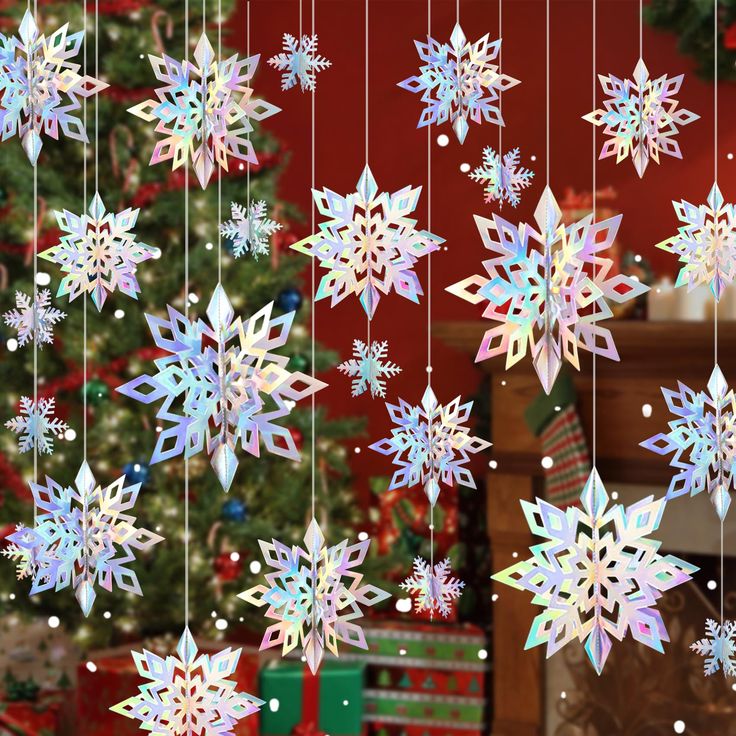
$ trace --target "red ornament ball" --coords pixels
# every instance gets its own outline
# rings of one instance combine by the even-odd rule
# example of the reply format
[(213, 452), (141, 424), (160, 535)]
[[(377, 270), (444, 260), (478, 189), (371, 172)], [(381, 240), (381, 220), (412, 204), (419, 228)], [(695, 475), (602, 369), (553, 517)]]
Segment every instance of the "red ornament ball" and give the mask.
[(303, 446), (304, 438), (303, 433), (297, 428), (290, 428), (289, 431), (295, 443), (297, 450), (301, 451)]
[(222, 581), (228, 582), (236, 579), (241, 575), (243, 568), (242, 562), (238, 555), (234, 560), (231, 553), (222, 553), (215, 558), (213, 565), (217, 577)]

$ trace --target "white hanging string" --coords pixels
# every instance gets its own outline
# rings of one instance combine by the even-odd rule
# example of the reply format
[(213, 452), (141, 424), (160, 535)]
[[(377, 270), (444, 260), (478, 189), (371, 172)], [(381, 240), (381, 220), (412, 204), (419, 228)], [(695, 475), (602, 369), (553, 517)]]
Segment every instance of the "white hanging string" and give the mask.
[[(88, 378), (87, 345), (88, 338), (87, 331), (87, 296), (83, 300), (83, 348), (82, 352), (83, 370), (83, 387), (82, 391), (83, 401), (83, 458), (86, 463), (87, 457), (88, 419)], [(88, 188), (87, 184), (88, 172), (88, 136), (86, 136), (83, 151), (83, 194), (82, 213), (87, 212), (88, 202)], [(86, 6), (86, 0), (82, 0), (83, 16), (83, 65), (84, 73), (87, 74), (87, 46), (88, 26)], [(87, 131), (87, 98), (85, 97), (83, 103), (83, 111), (84, 127)], [(97, 100), (97, 94), (94, 99)]]
[[(190, 619), (190, 603), (189, 599), (190, 577), (190, 562), (189, 547), (190, 541), (189, 518), (189, 460), (188, 453), (185, 449), (184, 458), (184, 565), (185, 570), (184, 579), (184, 609), (185, 627), (188, 628)], [(189, 166), (187, 161), (184, 173), (184, 301), (185, 319), (189, 322)], [(185, 65), (189, 65), (190, 40), (189, 0), (184, 0), (185, 12), (185, 44), (184, 53)], [(203, 26), (204, 24), (204, 7), (203, 9)]]
[[(432, 252), (427, 254), (427, 364), (426, 368), (428, 388), (431, 388), (432, 368), (431, 335), (432, 276)], [(427, 226), (428, 232), (432, 232), (431, 215), (432, 189), (432, 167), (431, 146), (432, 126), (427, 126)], [(434, 576), (434, 503), (430, 501), (430, 576)], [(430, 444), (430, 465), (432, 476), (432, 482), (436, 481), (435, 477), (433, 443), (434, 437), (430, 409), (428, 413), (429, 421), (428, 428)], [(431, 0), (427, 0), (427, 35), (431, 38)], [(459, 0), (456, 7), (457, 18), (459, 24)], [(433, 616), (433, 608), (430, 606), (430, 620)]]
[[(596, 469), (597, 455), (597, 359), (596, 352), (592, 351), (592, 466)], [(597, 0), (592, 0), (592, 22), (593, 26), (592, 39), (592, 109), (596, 110), (597, 80), (596, 68), (597, 54)], [(592, 223), (596, 223), (597, 189), (597, 161), (596, 126), (591, 126), (592, 130)], [(593, 329), (595, 332), (597, 312), (596, 302), (593, 301)], [(593, 267), (593, 281), (596, 281), (596, 266), (594, 262)]]
[(459, 24), (460, 22), (460, 0), (456, 0), (456, 23)]
[[(503, 5), (503, 0), (499, 0), (498, 5), (498, 35), (499, 41), (498, 64), (498, 69), (499, 77), (502, 73), (502, 61), (503, 35), (502, 37), (503, 17), (502, 11)], [(502, 139), (503, 124), (498, 124), (498, 153), (499, 157), (503, 158)], [(499, 94), (498, 99), (499, 118), (502, 119), (502, 102), (503, 96)]]
[(549, 187), (550, 179), (550, 0), (546, 0), (546, 62), (545, 66), (546, 104), (546, 186)]
[[(252, 247), (252, 227), (251, 204), (251, 164), (250, 159), (253, 157), (250, 155), (251, 139), (251, 126), (249, 126), (246, 135), (248, 156), (246, 164), (246, 186), (247, 190), (246, 201), (246, 213), (248, 224), (248, 248)], [(247, 0), (246, 9), (246, 56), (250, 63), (250, 0)]]
[[(369, 0), (365, 0), (365, 46), (364, 93), (365, 97), (364, 108), (365, 119), (364, 124), (365, 146), (365, 166), (369, 167)], [(367, 348), (368, 354), (370, 357), (371, 343), (371, 317), (367, 314)], [(369, 299), (368, 304), (371, 304), (371, 287), (372, 285), (370, 281), (372, 264), (369, 261), (368, 276), (368, 284), (367, 286)], [(366, 237), (370, 238), (371, 233), (366, 231)], [(370, 223), (366, 220), (366, 227), (370, 228)], [(369, 370), (373, 370), (369, 359)], [(373, 377), (369, 374), (369, 381)]]
[(639, 58), (643, 60), (643, 0), (639, 0)]
[[(38, 286), (37, 282), (38, 270), (38, 161), (33, 165), (33, 304), (34, 314), (33, 337), (33, 400), (36, 413), (39, 414), (38, 399), (38, 344), (39, 336), (36, 322), (36, 307), (38, 295)], [(33, 476), (34, 484), (38, 484), (38, 436), (34, 442), (33, 467)], [(33, 10), (35, 22), (38, 26), (37, 1), (34, 0)], [(34, 498), (34, 527), (38, 511)], [(32, 109), (33, 122), (35, 126), (35, 113)], [(29, 12), (31, 7), (29, 0), (28, 5)]]
[[(315, 519), (316, 495), (316, 401), (315, 392), (312, 392), (311, 399), (311, 507), (312, 519)], [(312, 303), (311, 310), (311, 370), (312, 378), (315, 379), (316, 369), (315, 365), (316, 359), (316, 278), (315, 259), (311, 259), (310, 275)], [(310, 168), (310, 189), (315, 190), (315, 167), (316, 163), (315, 150), (315, 132), (316, 84), (314, 84), (311, 91), (310, 150), (311, 163)], [(314, 232), (315, 226), (315, 209), (314, 198), (311, 196), (310, 213), (310, 232)], [(316, 34), (315, 5), (315, 0), (311, 1), (311, 20), (312, 34)], [(300, 1), (300, 16), (301, 14), (301, 0)], [(315, 611), (314, 604), (311, 610)]]
[[(217, 164), (217, 221), (218, 225), (217, 230), (218, 272), (218, 284), (222, 283), (222, 236), (219, 225), (222, 221), (222, 167)], [(221, 0), (218, 0), (217, 9), (217, 63), (220, 63), (222, 59), (222, 5)], [(227, 428), (223, 426), (223, 431), (227, 433)], [(247, 213), (248, 218), (251, 216)]]

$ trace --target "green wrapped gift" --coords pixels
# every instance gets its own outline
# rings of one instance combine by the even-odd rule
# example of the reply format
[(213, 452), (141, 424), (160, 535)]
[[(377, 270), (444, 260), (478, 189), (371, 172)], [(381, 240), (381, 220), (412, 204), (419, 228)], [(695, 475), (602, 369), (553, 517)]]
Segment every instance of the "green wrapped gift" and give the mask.
[(364, 664), (355, 662), (323, 662), (315, 676), (305, 664), (280, 661), (271, 663), (262, 670), (260, 676), (260, 698), (266, 702), (261, 711), (261, 733), (265, 736), (288, 736), (297, 728), (304, 734), (322, 732), (331, 736), (360, 736), (363, 715)]

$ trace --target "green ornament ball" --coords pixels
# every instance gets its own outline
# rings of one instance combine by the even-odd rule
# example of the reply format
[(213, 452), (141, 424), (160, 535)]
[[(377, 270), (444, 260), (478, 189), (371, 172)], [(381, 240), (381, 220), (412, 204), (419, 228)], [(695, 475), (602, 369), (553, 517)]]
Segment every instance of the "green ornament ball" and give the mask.
[(104, 403), (109, 399), (110, 391), (108, 385), (100, 379), (91, 379), (82, 387), (82, 397), (86, 399), (89, 405), (98, 406)]
[(290, 366), (294, 371), (299, 372), (305, 372), (309, 370), (310, 362), (309, 357), (301, 353), (297, 353), (292, 355), (289, 362)]

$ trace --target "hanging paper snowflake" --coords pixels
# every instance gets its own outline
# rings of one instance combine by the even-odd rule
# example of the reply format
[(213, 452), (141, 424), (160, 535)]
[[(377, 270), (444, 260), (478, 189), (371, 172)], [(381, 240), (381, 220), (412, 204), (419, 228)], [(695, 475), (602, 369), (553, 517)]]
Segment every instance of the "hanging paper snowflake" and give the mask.
[(270, 237), (278, 230), (282, 229), (282, 224), (267, 217), (267, 206), (265, 201), (258, 201), (250, 204), (250, 213), (247, 208), (232, 201), (231, 206), (232, 219), (220, 224), (220, 234), (233, 242), (233, 254), (236, 258), (250, 252), (257, 261), (261, 254), (266, 256), (269, 252)]
[(321, 191), (313, 190), (314, 201), (320, 214), (330, 219), (320, 224), (319, 232), (292, 245), (293, 249), (319, 259), (323, 268), (329, 271), (320, 281), (315, 300), (331, 297), (332, 307), (351, 294), (356, 294), (370, 319), (374, 315), (382, 294), (387, 294), (393, 289), (400, 295), (416, 303), (424, 292), (413, 268), (419, 258), (439, 249), (444, 240), (429, 232), (415, 230), (416, 221), (408, 217), (417, 207), (421, 189), (408, 186), (392, 194), (379, 191), (370, 169), (367, 165), (359, 180), (356, 193), (342, 196), (328, 189)]
[(138, 694), (110, 708), (112, 712), (140, 721), (140, 728), (159, 736), (233, 736), (238, 721), (257, 712), (264, 703), (253, 695), (236, 691), (235, 675), (242, 650), (229, 647), (213, 655), (200, 654), (189, 629), (185, 628), (177, 648), (177, 656), (162, 657), (144, 649), (142, 653), (133, 651), (132, 655), (140, 676), (149, 682), (140, 686)]
[(24, 453), (36, 447), (40, 453), (52, 454), (54, 447), (53, 438), (63, 436), (69, 425), (54, 416), (55, 406), (55, 398), (39, 398), (38, 403), (28, 397), (20, 397), (20, 415), (6, 422), (5, 427), (19, 435), (19, 452)]
[(731, 283), (736, 275), (736, 207), (732, 203), (725, 204), (718, 185), (714, 184), (708, 197), (708, 205), (694, 205), (684, 200), (672, 203), (678, 218), (682, 224), (676, 235), (658, 244), (657, 247), (677, 255), (683, 265), (679, 272), (676, 286), (687, 284), (688, 292), (702, 284), (708, 284), (718, 302), (727, 284)]
[(155, 131), (165, 136), (154, 148), (150, 164), (172, 161), (174, 171), (191, 159), (194, 170), (203, 189), (205, 189), (217, 165), (228, 171), (229, 158), (257, 165), (258, 160), (250, 138), (253, 128), (252, 121), (261, 121), (279, 112), (280, 108), (260, 100), (252, 99), (253, 91), (248, 85), (253, 78), (260, 56), (256, 55), (239, 60), (236, 54), (223, 61), (218, 61), (206, 34), (202, 34), (195, 50), (195, 63), (186, 61), (179, 62), (165, 54), (161, 57), (148, 55), (156, 77), (164, 85), (156, 90), (156, 99), (149, 99), (129, 109), (132, 114), (148, 122), (156, 121)]
[(469, 128), (468, 119), (480, 124), (483, 120), (498, 125), (504, 125), (499, 103), (501, 93), (518, 84), (519, 80), (500, 73), (498, 65), (491, 63), (498, 57), (501, 46), (501, 39), (491, 42), (487, 33), (475, 43), (469, 43), (459, 24), (455, 24), (449, 43), (440, 43), (428, 36), (428, 43), (415, 42), (419, 56), (424, 65), (420, 67), (420, 74), (400, 82), (399, 86), (413, 93), (422, 92), (422, 102), (426, 103), (417, 127), (425, 127), (432, 124), (440, 125), (450, 120), (458, 140), (463, 144)]
[(160, 257), (160, 249), (136, 241), (133, 231), (139, 213), (138, 209), (127, 208), (119, 213), (107, 212), (100, 196), (96, 193), (89, 207), (89, 214), (77, 215), (67, 210), (56, 211), (55, 215), (62, 234), (60, 243), (39, 254), (41, 258), (56, 263), (65, 275), (57, 292), (57, 297), (68, 295), (70, 302), (82, 294), (89, 293), (98, 310), (102, 309), (108, 294), (117, 289), (136, 300), (140, 289), (135, 275), (137, 265), (149, 259)]
[(528, 350), (532, 352), (534, 366), (545, 392), (550, 394), (564, 358), (579, 370), (579, 349), (583, 349), (603, 357), (620, 360), (611, 333), (599, 324), (613, 315), (608, 301), (620, 303), (644, 293), (649, 288), (637, 280), (623, 274), (611, 275), (613, 261), (601, 255), (613, 244), (622, 216), (594, 222), (592, 214), (567, 227), (563, 226), (561, 211), (551, 191), (547, 186), (534, 213), (539, 230), (524, 222), (516, 226), (494, 213), (492, 221), (476, 215), (475, 219), (485, 247), (494, 255), (483, 263), (488, 275), (473, 275), (449, 287), (448, 291), (473, 304), (488, 301), (483, 316), (501, 324), (486, 331), (476, 357), (476, 362), (506, 353), (506, 368), (511, 367), (524, 358)]
[(28, 8), (19, 29), (20, 38), (8, 37), (0, 33), (0, 126), (3, 141), (18, 134), (28, 158), (35, 165), (43, 145), (42, 134), (58, 140), (60, 131), (69, 138), (86, 143), (88, 138), (82, 121), (71, 113), (81, 109), (80, 99), (92, 96), (109, 85), (90, 76), (78, 74), (81, 66), (70, 61), (78, 55), (84, 36), (83, 32), (68, 34), (68, 22), (49, 37), (40, 34), (32, 12)]
[(504, 201), (508, 202), (515, 208), (521, 201), (520, 191), (531, 186), (531, 181), (535, 172), (520, 166), (520, 151), (518, 147), (503, 155), (503, 159), (492, 147), (488, 146), (483, 149), (483, 164), (468, 174), (474, 181), (484, 183), (485, 202), (489, 204), (498, 201), (502, 207)]
[(724, 676), (736, 677), (736, 622), (725, 620), (722, 625), (709, 618), (706, 622), (706, 637), (692, 644), (690, 649), (705, 657), (704, 668), (704, 676), (709, 676), (722, 669)]
[(465, 583), (459, 579), (451, 577), (451, 563), (449, 558), (434, 565), (434, 572), (429, 564), (420, 557), (415, 557), (413, 566), (414, 568), (413, 575), (408, 578), (399, 586), (411, 595), (415, 595), (415, 612), (429, 611), (431, 615), (436, 611), (446, 618), (451, 612), (452, 600), (460, 598)]
[(191, 321), (169, 305), (167, 319), (146, 315), (156, 345), (169, 354), (155, 360), (157, 374), (145, 374), (119, 387), (118, 392), (146, 404), (164, 400), (156, 415), (162, 422), (172, 424), (159, 433), (151, 464), (183, 454), (190, 457), (201, 451), (205, 444), (213, 467), (224, 490), (228, 492), (238, 465), (235, 450), (239, 442), (244, 450), (255, 456), (260, 456), (260, 441), (272, 454), (298, 461), (300, 457), (291, 431), (274, 422), (289, 415), (294, 402), (307, 397), (327, 385), (301, 372), (290, 373), (286, 368), (289, 358), (272, 352), (286, 344), (295, 312), (272, 318), (273, 302), (267, 305), (249, 319), (235, 318), (233, 308), (222, 286), (218, 284), (207, 308), (208, 325), (204, 320)]
[(390, 597), (388, 593), (372, 585), (362, 584), (363, 576), (358, 570), (369, 550), (370, 538), (350, 545), (346, 539), (335, 546), (327, 546), (322, 531), (313, 518), (304, 537), (305, 548), (286, 545), (274, 539), (270, 542), (259, 541), (264, 560), (275, 571), (265, 574), (267, 585), (258, 585), (240, 594), (240, 598), (258, 607), (267, 605), (266, 618), (277, 621), (266, 629), (261, 645), (261, 650), (280, 645), (284, 655), (301, 645), (304, 657), (312, 672), (316, 674), (326, 649), (338, 657), (338, 642), (368, 650), (363, 630), (356, 621), (362, 617), (361, 605), (371, 606)]
[(476, 486), (470, 470), (465, 466), (470, 460), (470, 455), (488, 448), (491, 443), (469, 434), (470, 430), (465, 424), (470, 417), (473, 401), (462, 404), (459, 396), (445, 406), (439, 404), (432, 389), (428, 386), (425, 391), (420, 406), (413, 406), (400, 398), (398, 405), (386, 403), (387, 410), (395, 426), (390, 437), (372, 444), (370, 448), (384, 455), (394, 455), (393, 462), (401, 469), (394, 471), (389, 490), (421, 484), (431, 504), (435, 504), (440, 492), (440, 481), (449, 486), (456, 484), (472, 488)]
[(492, 576), (494, 580), (534, 594), (533, 602), (546, 609), (534, 619), (526, 644), (526, 649), (546, 643), (548, 658), (576, 637), (585, 644), (585, 650), (597, 672), (601, 674), (612, 645), (611, 637), (621, 641), (629, 631), (635, 640), (659, 652), (669, 639), (662, 617), (654, 605), (664, 592), (689, 580), (698, 568), (672, 555), (659, 555), (660, 543), (647, 537), (659, 527), (665, 501), (649, 496), (627, 508), (617, 504), (608, 508), (608, 494), (594, 467), (581, 494), (582, 508), (571, 506), (561, 510), (541, 499), (533, 503), (522, 500), (521, 504), (531, 531), (545, 540), (531, 548), (532, 556)]
[(633, 80), (602, 75), (598, 75), (605, 96), (604, 107), (586, 115), (583, 118), (597, 126), (604, 126), (604, 135), (611, 137), (603, 144), (599, 158), (604, 159), (615, 155), (617, 164), (629, 155), (640, 178), (644, 175), (650, 159), (659, 164), (660, 153), (682, 159), (680, 147), (675, 138), (678, 128), (699, 119), (698, 115), (679, 107), (675, 97), (681, 86), (684, 75), (679, 75), (670, 79), (665, 75), (655, 79), (649, 79), (649, 72), (642, 59), (638, 60)]
[(28, 295), (16, 290), (16, 308), (5, 313), (3, 317), (7, 325), (17, 330), (19, 347), (33, 340), (41, 349), (44, 343), (53, 344), (53, 325), (65, 318), (65, 313), (51, 306), (51, 297), (50, 290), (44, 289), (34, 295)]
[(290, 34), (285, 33), (283, 37), (283, 51), (268, 60), (268, 64), (278, 71), (283, 71), (281, 90), (287, 90), (295, 86), (299, 83), (302, 91), (314, 91), (316, 84), (316, 74), (331, 66), (331, 62), (317, 53), (318, 40), (317, 35), (302, 35), (301, 41)]
[(352, 396), (358, 396), (370, 389), (372, 398), (385, 397), (386, 387), (386, 379), (392, 377), (402, 371), (398, 365), (387, 360), (388, 346), (388, 341), (377, 342), (371, 341), (370, 350), (367, 344), (358, 339), (354, 339), (353, 358), (344, 362), (337, 366), (338, 370), (347, 376), (355, 378), (352, 382)]
[(125, 486), (125, 475), (106, 487), (97, 484), (88, 464), (84, 461), (75, 479), (75, 487), (63, 487), (47, 476), (45, 485), (30, 483), (37, 513), (33, 529), (22, 527), (8, 537), (10, 546), (4, 554), (17, 561), (22, 568), (32, 570), (33, 581), (30, 595), (53, 589), (57, 591), (72, 586), (85, 616), (89, 615), (96, 598), (95, 585), (111, 592), (114, 582), (121, 590), (142, 596), (136, 573), (126, 565), (135, 559), (135, 550), (146, 551), (164, 538), (135, 526), (135, 518), (127, 512), (133, 510), (141, 484)]
[(695, 392), (679, 381), (677, 391), (661, 388), (669, 410), (677, 418), (669, 422), (669, 432), (657, 434), (643, 442), (640, 445), (660, 455), (674, 453), (669, 465), (679, 471), (672, 479), (665, 498), (672, 499), (687, 494), (694, 496), (706, 489), (720, 519), (724, 519), (731, 502), (730, 493), (733, 484), (736, 453), (736, 394), (728, 386), (720, 369), (716, 364), (709, 379), (707, 391)]

